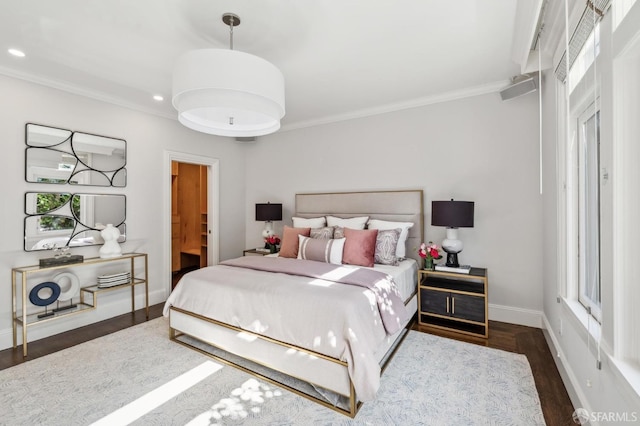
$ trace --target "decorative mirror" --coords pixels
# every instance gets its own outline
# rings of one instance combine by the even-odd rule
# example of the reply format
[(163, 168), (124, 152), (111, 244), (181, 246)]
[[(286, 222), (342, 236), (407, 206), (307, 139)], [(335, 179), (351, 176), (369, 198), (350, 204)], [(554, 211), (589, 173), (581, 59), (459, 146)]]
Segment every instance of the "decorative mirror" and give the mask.
[(120, 230), (120, 237), (117, 242), (124, 242), (126, 238), (126, 197), (122, 195), (94, 194), (77, 193), (27, 192), (25, 196), (25, 211), (26, 215), (24, 226), (24, 251), (31, 251), (44, 250), (67, 246), (71, 247), (97, 245), (102, 245), (104, 241), (99, 232), (108, 224), (112, 224)]
[(27, 123), (25, 133), (26, 148), (25, 159), (25, 178), (27, 182), (100, 186), (126, 187), (126, 140), (119, 139), (78, 132), (30, 123)]

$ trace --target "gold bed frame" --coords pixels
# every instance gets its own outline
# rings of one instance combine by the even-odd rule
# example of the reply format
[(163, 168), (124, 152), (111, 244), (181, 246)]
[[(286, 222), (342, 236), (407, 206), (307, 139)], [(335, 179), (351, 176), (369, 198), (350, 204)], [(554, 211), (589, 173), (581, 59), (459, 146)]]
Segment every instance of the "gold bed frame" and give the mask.
[[(348, 395), (348, 410), (332, 404), (325, 400), (306, 393), (286, 384), (257, 372), (239, 364), (216, 355), (182, 340), (180, 340), (180, 336), (187, 336), (228, 353), (228, 350), (214, 344), (170, 327), (169, 332), (170, 340), (208, 356), (223, 364), (231, 366), (265, 381), (284, 388), (296, 394), (347, 416), (354, 418), (364, 402), (357, 401), (354, 384), (349, 376), (350, 395)], [(248, 334), (254, 337), (285, 348), (295, 350), (337, 364), (348, 370), (348, 363), (344, 361), (323, 354), (281, 341), (247, 330), (172, 306), (169, 313), (175, 311), (239, 333)], [(389, 350), (382, 359), (381, 370), (381, 376), (387, 366), (406, 337), (415, 320), (415, 314), (405, 327), (403, 332), (393, 343)], [(284, 371), (277, 370), (269, 365), (253, 358), (241, 357), (249, 361), (312, 385), (317, 385), (306, 380), (292, 375)], [(414, 293), (408, 300), (412, 300), (418, 293)]]

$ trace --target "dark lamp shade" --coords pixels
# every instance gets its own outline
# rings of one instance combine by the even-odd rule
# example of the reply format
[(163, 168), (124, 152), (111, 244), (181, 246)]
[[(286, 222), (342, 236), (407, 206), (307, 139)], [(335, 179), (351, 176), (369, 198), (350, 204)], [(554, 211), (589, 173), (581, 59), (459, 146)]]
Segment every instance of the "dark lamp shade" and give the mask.
[(265, 204), (256, 204), (255, 217), (256, 221), (282, 221), (282, 204), (277, 204), (267, 203)]
[(466, 227), (474, 227), (474, 202), (464, 201), (452, 201), (432, 201), (432, 216), (431, 225), (436, 226), (441, 226), (453, 228)]

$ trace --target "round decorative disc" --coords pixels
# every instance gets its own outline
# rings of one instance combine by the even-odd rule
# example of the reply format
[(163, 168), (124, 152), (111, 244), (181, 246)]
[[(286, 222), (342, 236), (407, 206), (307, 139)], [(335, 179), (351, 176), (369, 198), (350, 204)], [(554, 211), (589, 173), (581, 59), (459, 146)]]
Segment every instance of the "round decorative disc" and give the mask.
[(62, 272), (54, 277), (53, 281), (59, 285), (61, 290), (59, 295), (58, 300), (62, 301), (66, 301), (70, 300), (75, 296), (76, 296), (80, 287), (78, 277), (74, 274), (70, 272)]
[[(60, 294), (61, 290), (60, 286), (54, 282), (43, 282), (38, 284), (30, 291), (29, 295), (29, 299), (32, 304), (38, 306), (46, 306), (51, 304), (57, 300)], [(39, 292), (45, 289), (49, 289), (51, 294), (46, 298), (40, 297)]]

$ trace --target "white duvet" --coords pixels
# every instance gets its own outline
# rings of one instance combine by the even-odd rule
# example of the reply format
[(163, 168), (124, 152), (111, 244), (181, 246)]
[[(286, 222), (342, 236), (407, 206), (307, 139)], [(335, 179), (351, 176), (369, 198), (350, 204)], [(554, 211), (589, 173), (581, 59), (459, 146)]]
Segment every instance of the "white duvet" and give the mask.
[(221, 265), (217, 265), (190, 272), (183, 277), (169, 297), (164, 308), (164, 315), (168, 317), (170, 307), (174, 306), (213, 319), (348, 362), (350, 375), (359, 401), (374, 400), (380, 381), (380, 367), (374, 355), (376, 349), (385, 339), (386, 333), (381, 321), (372, 291), (361, 287), (317, 279)]

